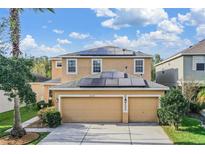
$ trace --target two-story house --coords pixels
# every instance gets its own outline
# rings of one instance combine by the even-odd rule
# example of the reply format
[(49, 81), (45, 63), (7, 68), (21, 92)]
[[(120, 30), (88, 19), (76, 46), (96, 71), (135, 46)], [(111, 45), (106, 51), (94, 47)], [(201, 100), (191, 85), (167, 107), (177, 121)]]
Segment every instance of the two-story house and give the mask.
[(52, 80), (42, 83), (38, 83), (34, 84), (33, 88), (36, 92), (39, 98), (38, 92), (46, 100), (51, 97), (53, 103), (61, 113), (63, 122), (125, 122), (123, 123), (132, 122), (152, 122), (157, 121), (157, 109), (159, 106), (159, 100), (160, 96), (164, 95), (165, 90), (168, 90), (168, 87), (152, 82), (151, 81), (151, 70), (152, 56), (138, 51), (137, 52), (112, 46), (107, 46), (103, 47), (97, 48), (67, 54), (52, 58)]
[(196, 44), (178, 53), (155, 65), (156, 69), (156, 82), (170, 87), (175, 86), (181, 86), (185, 83), (190, 82), (196, 82), (204, 86), (205, 82), (205, 40), (202, 40)]

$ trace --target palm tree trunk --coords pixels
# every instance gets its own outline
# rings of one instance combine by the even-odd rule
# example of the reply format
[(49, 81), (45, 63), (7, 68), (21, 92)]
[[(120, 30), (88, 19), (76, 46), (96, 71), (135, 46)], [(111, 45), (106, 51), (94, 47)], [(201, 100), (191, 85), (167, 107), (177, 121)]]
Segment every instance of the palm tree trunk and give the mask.
[(12, 136), (16, 138), (20, 138), (26, 134), (26, 132), (24, 128), (22, 127), (21, 122), (20, 107), (19, 101), (18, 97), (15, 97), (14, 100), (14, 116), (13, 127), (10, 133), (11, 135)]
[(14, 57), (18, 58), (18, 57), (21, 53), (19, 46), (20, 42), (19, 44), (20, 36), (20, 22), (19, 17), (20, 9), (16, 8), (11, 8), (10, 11), (10, 33), (11, 39), (10, 37), (12, 45), (12, 49), (11, 53), (13, 56)]
[[(11, 52), (13, 57), (18, 58), (21, 53), (19, 46), (20, 34), (20, 29), (19, 12), (20, 10), (16, 8), (11, 8), (10, 11), (10, 33), (12, 46), (12, 50)], [(25, 135), (26, 133), (24, 128), (22, 128), (21, 123), (20, 106), (19, 100), (17, 95), (16, 96), (14, 99), (14, 115), (13, 128), (10, 133), (13, 137), (18, 138), (19, 138)], [(18, 94), (17, 93), (15, 90), (15, 94)]]

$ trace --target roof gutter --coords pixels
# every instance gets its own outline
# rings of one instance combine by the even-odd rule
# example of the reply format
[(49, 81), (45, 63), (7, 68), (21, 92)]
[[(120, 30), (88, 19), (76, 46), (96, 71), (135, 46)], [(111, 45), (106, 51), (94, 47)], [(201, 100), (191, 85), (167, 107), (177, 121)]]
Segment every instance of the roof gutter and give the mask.
[(62, 91), (67, 90), (140, 90), (144, 91), (153, 90), (161, 90), (159, 91), (164, 90), (169, 90), (169, 87), (159, 88), (51, 88), (53, 87), (49, 88), (49, 90), (58, 90)]

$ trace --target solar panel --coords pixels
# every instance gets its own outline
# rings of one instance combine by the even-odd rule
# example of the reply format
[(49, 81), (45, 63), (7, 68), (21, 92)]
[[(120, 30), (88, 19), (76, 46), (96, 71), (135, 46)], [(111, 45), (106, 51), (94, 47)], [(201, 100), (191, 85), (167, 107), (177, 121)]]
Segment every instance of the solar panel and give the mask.
[(106, 85), (105, 84), (106, 79), (100, 78), (93, 78), (92, 81), (91, 86), (97, 87), (101, 87)]
[(131, 82), (130, 78), (119, 78), (119, 86), (131, 86)]
[(124, 78), (124, 73), (122, 72), (113, 72), (113, 78)]
[(118, 55), (132, 55), (135, 53), (132, 51), (128, 50), (115, 47), (109, 46), (111, 47), (104, 47), (93, 49), (86, 50), (78, 52), (80, 53), (78, 54), (83, 56), (90, 55), (96, 55), (94, 56), (101, 55), (115, 56)]
[(90, 86), (92, 82), (92, 78), (84, 78), (79, 81), (79, 86)]
[(113, 72), (102, 72), (101, 74), (101, 78), (113, 78)]
[(106, 86), (114, 87), (119, 86), (119, 84), (118, 79), (106, 79), (105, 87)]
[(146, 85), (144, 81), (145, 80), (141, 78), (137, 79), (135, 78), (131, 78), (132, 86), (143, 87), (147, 86)]

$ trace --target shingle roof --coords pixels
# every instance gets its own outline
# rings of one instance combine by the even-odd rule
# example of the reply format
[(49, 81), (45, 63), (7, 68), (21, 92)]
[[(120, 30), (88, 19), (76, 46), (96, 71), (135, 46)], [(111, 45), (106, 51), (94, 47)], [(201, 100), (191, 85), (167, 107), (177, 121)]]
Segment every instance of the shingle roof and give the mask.
[(121, 48), (113, 46), (103, 46), (105, 47), (101, 47), (90, 49), (77, 52), (65, 54), (64, 55), (60, 55), (59, 57), (74, 56), (136, 56), (147, 57), (151, 57), (153, 56), (144, 53), (140, 51), (135, 51)]
[[(80, 80), (73, 81), (61, 84), (61, 85), (52, 86), (51, 89), (55, 90), (56, 89), (62, 89), (77, 88), (84, 88), (80, 86), (80, 81), (83, 79), (94, 78), (92, 79), (100, 78), (102, 77), (102, 73), (106, 73), (104, 72), (103, 72), (96, 75), (92, 75), (88, 77), (84, 78), (83, 78)], [(165, 86), (154, 82), (148, 80), (144, 80), (146, 84), (146, 86), (144, 87), (137, 87), (140, 88), (149, 88), (162, 89), (166, 90), (169, 88)], [(128, 75), (128, 78), (142, 79), (142, 78), (131, 75)], [(127, 87), (126, 85), (126, 88), (136, 88), (136, 86), (131, 86)], [(111, 87), (106, 86), (103, 86), (103, 88), (109, 88)], [(100, 88), (98, 87), (85, 87), (88, 88)], [(115, 88), (120, 88), (118, 87), (112, 87)], [(112, 71), (115, 72), (117, 71)]]
[(61, 79), (59, 78), (55, 79), (54, 79), (43, 82), (45, 83), (60, 83)]
[(197, 43), (198, 44), (193, 45), (186, 49), (180, 52), (180, 53), (185, 54), (205, 54), (205, 40), (202, 40)]
[(196, 44), (191, 46), (190, 47), (183, 50), (182, 51), (175, 54), (170, 57), (169, 57), (166, 59), (156, 64), (155, 66), (161, 65), (162, 64), (175, 58), (186, 55), (205, 55), (205, 39), (200, 41)]
[(50, 78), (45, 77), (39, 74), (37, 74), (33, 73), (32, 75), (34, 76), (35, 80), (35, 82), (44, 82), (50, 80)]

